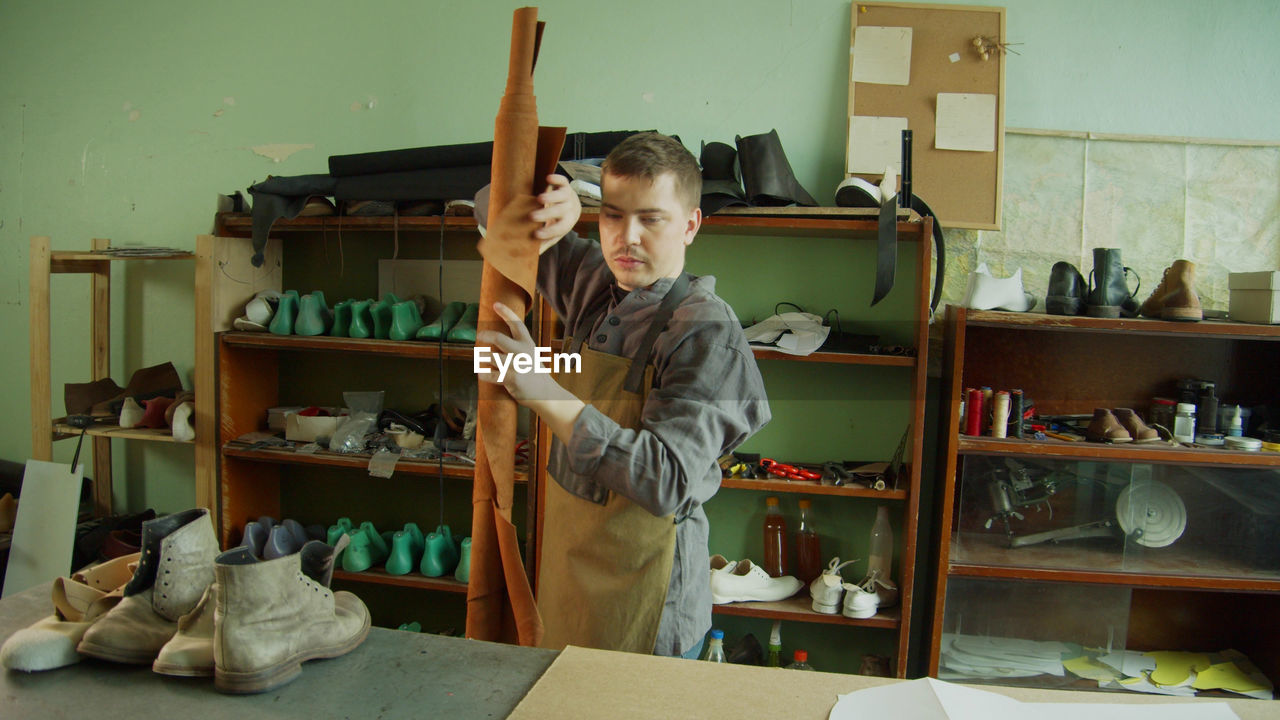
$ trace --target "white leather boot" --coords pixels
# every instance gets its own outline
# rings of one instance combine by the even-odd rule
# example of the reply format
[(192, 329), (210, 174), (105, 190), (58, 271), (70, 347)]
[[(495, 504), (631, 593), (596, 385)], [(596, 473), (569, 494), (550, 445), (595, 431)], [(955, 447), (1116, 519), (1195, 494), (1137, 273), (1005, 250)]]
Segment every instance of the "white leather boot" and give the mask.
[(150, 664), (177, 630), (178, 620), (195, 608), (213, 579), (213, 561), (218, 552), (218, 545), (208, 510), (198, 508), (146, 521), (142, 527), (142, 553), (138, 568), (124, 589), (122, 600), (88, 629), (77, 649), (82, 654), (123, 663)]
[(331, 569), (334, 549), (314, 540), (297, 553), (259, 562), (245, 547), (237, 548), (218, 555), (214, 566), (219, 589), (214, 632), (215, 688), (226, 693), (253, 693), (269, 691), (292, 680), (301, 672), (301, 662), (313, 659), (338, 657), (357, 647), (367, 636), (370, 626), (370, 614), (361, 600), (350, 592), (334, 592), (313, 577), (327, 579), (327, 575), (316, 570), (304, 571), (304, 567), (317, 560)]

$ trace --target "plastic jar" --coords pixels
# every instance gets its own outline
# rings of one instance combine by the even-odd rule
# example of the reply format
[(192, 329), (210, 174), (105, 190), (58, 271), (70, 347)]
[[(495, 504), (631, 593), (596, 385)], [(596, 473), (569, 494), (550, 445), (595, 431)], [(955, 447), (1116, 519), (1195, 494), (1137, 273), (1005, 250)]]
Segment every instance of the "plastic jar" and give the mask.
[(1192, 403), (1177, 403), (1176, 414), (1172, 431), (1174, 436), (1179, 442), (1188, 443), (1193, 443), (1195, 439), (1196, 406)]

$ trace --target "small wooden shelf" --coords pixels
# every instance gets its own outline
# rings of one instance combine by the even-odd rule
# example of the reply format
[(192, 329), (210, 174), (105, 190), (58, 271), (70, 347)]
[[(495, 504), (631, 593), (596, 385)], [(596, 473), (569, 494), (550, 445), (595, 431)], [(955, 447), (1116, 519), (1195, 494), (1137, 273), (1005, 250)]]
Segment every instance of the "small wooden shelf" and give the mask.
[(869, 618), (861, 619), (848, 618), (840, 614), (830, 615), (813, 612), (807, 587), (801, 594), (784, 600), (772, 602), (745, 602), (713, 605), (713, 614), (752, 617), (800, 622), (888, 629), (899, 629), (901, 622), (898, 608), (890, 608)]
[(823, 485), (815, 481), (790, 481), (773, 478), (756, 480), (736, 478), (726, 478), (721, 481), (721, 487), (726, 488), (765, 491), (775, 493), (789, 493), (872, 498), (882, 500), (907, 500), (908, 490), (885, 490), (879, 491), (864, 487)]
[(424, 576), (415, 572), (400, 576), (388, 574), (384, 569), (373, 568), (362, 572), (349, 572), (342, 570), (334, 570), (333, 581), (386, 585), (438, 591), (465, 595), (468, 591), (468, 585), (458, 581), (451, 576), (434, 578)]
[(1065, 316), (1036, 313), (1022, 313), (995, 311), (965, 310), (965, 323), (971, 327), (988, 327), (1021, 328), (1032, 330), (1069, 330), (1113, 332), (1132, 334), (1165, 335), (1174, 336), (1280, 340), (1280, 326), (1241, 323), (1212, 320), (1196, 322), (1175, 322), (1142, 318), (1130, 319), (1109, 319), (1080, 316)]
[[(298, 465), (323, 466), (354, 469), (367, 469), (371, 455), (363, 454), (341, 454), (321, 449), (313, 454), (299, 454), (292, 448), (272, 448), (250, 449), (251, 444), (233, 440), (222, 447), (222, 454), (226, 457), (233, 457), (258, 462)], [(404, 473), (418, 475), (470, 479), (474, 477), (474, 467), (466, 464), (402, 458), (396, 464), (394, 474)], [(522, 483), (527, 481), (527, 473), (521, 468), (516, 471), (515, 482)]]
[(1144, 587), (1261, 591), (1280, 592), (1280, 571), (1258, 569), (1194, 543), (1179, 543), (1163, 548), (1140, 548), (1126, 555), (1118, 535), (1114, 541), (1088, 540), (1041, 544), (1018, 548), (1008, 548), (1000, 533), (965, 532), (951, 540), (950, 574), (963, 576), (1079, 582)]
[(911, 367), (915, 367), (917, 358), (908, 356), (872, 354), (817, 352), (802, 356), (793, 355), (774, 350), (757, 347), (752, 347), (753, 354), (758, 359), (841, 364)]
[[(173, 437), (171, 429), (167, 428), (122, 428), (116, 423), (96, 423), (89, 427), (85, 435), (121, 439), (142, 440), (194, 445), (194, 440), (180, 440)], [(53, 422), (54, 439), (58, 440), (78, 437), (82, 432), (80, 428), (73, 427), (65, 422), (65, 418), (58, 418)]]
[(277, 335), (270, 333), (236, 331), (221, 333), (221, 341), (226, 345), (241, 347), (280, 350), (326, 352), (359, 353), (375, 355), (436, 359), (441, 357), (456, 359), (472, 359), (474, 346), (470, 344), (447, 343), (441, 344), (430, 341), (400, 341), (319, 336)]
[(1074, 442), (1051, 439), (1041, 440), (960, 436), (958, 440), (958, 453), (965, 455), (994, 455), (1018, 457), (1088, 459), (1110, 462), (1171, 463), (1183, 465), (1195, 465), (1255, 467), (1280, 467), (1280, 453), (1260, 451), (1248, 452), (1205, 447), (1201, 448), (1175, 447), (1165, 443), (1140, 445), (1130, 443), (1117, 445), (1082, 441)]

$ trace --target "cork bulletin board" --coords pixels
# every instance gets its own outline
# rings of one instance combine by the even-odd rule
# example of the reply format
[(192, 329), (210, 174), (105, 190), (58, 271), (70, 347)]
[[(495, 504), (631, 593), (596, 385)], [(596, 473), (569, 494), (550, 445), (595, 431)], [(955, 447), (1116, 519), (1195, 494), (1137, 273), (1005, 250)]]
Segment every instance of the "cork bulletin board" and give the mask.
[[(846, 176), (855, 175), (877, 185), (884, 170), (872, 172), (865, 144), (872, 130), (883, 138), (877, 157), (900, 156), (900, 140), (890, 146), (889, 140), (904, 121), (913, 134), (912, 165), (912, 193), (927, 202), (945, 227), (999, 230), (1004, 142), (1004, 52), (996, 48), (985, 61), (973, 39), (980, 37), (1005, 43), (1005, 8), (995, 7), (853, 2), (851, 10), (850, 65), (848, 103), (849, 129), (846, 151)], [(866, 29), (859, 43), (859, 26)], [(886, 43), (873, 42), (884, 35)]]

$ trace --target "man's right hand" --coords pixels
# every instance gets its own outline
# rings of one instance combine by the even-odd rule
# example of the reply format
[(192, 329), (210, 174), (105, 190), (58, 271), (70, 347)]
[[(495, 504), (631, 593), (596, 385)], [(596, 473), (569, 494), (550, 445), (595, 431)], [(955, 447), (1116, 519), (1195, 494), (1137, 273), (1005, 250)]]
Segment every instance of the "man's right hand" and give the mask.
[(551, 247), (573, 229), (581, 215), (581, 204), (576, 192), (570, 187), (568, 179), (558, 174), (547, 175), (548, 188), (535, 199), (542, 205), (528, 215), (529, 219), (542, 225), (534, 233), (534, 237), (540, 241), (539, 254)]

